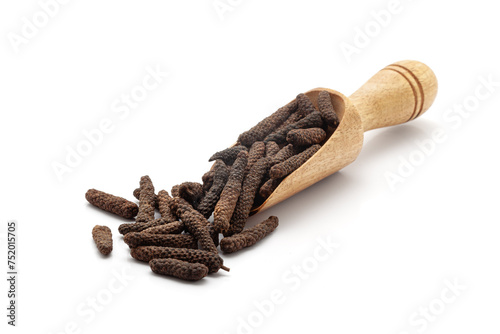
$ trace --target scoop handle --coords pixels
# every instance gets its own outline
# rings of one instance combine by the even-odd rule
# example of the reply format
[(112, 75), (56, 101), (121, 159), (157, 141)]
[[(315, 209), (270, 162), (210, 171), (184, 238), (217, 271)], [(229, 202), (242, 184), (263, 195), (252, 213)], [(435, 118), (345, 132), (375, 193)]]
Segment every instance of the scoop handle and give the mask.
[(431, 105), (436, 97), (438, 85), (436, 76), (430, 68), (421, 62), (410, 60), (405, 60), (390, 65), (381, 70), (371, 78), (349, 98), (356, 108), (361, 117), (364, 131), (405, 123), (418, 117), (424, 113)]

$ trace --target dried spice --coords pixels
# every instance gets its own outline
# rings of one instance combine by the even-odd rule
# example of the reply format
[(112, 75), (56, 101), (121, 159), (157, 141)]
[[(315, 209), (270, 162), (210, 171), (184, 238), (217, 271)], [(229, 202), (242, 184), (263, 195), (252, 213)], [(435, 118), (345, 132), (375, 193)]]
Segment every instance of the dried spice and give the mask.
[(270, 141), (266, 143), (266, 151), (265, 156), (268, 157), (273, 157), (280, 151), (280, 147), (279, 146), (276, 142), (272, 141)]
[(186, 234), (154, 234), (142, 232), (133, 232), (125, 235), (124, 237), (124, 241), (130, 248), (134, 248), (140, 246), (160, 246), (180, 248), (187, 248), (196, 249), (198, 248), (198, 244), (196, 240), (192, 235)]
[(249, 130), (239, 135), (238, 141), (243, 145), (250, 147), (253, 143), (257, 141), (261, 141), (270, 134), (284, 122), (297, 108), (297, 102), (298, 101), (294, 100), (278, 110), (260, 122), (255, 126)]
[(209, 191), (206, 194), (198, 206), (197, 209), (205, 218), (209, 218), (213, 211), (223, 189), (227, 181), (229, 174), (229, 169), (226, 165), (222, 160), (217, 160), (214, 165), (213, 170), (215, 171), (213, 184)]
[(156, 226), (145, 229), (141, 232), (147, 233), (154, 234), (178, 234), (183, 232), (185, 228), (184, 224), (182, 222), (178, 221), (174, 221), (169, 223)]
[(86, 192), (85, 196), (88, 202), (93, 205), (101, 209), (115, 214), (124, 218), (130, 219), (136, 216), (138, 212), (138, 206), (134, 203), (123, 198), (112, 195), (95, 189), (90, 189)]
[(231, 166), (234, 162), (238, 156), (239, 152), (248, 150), (247, 147), (241, 145), (237, 145), (218, 152), (214, 154), (210, 157), (209, 161), (220, 160), (224, 161), (224, 162), (227, 166)]
[(173, 197), (179, 197), (179, 189), (180, 185), (174, 185), (171, 189), (172, 198)]
[(297, 147), (309, 146), (314, 144), (318, 144), (322, 142), (326, 137), (326, 132), (321, 128), (309, 128), (307, 129), (295, 129), (288, 132), (286, 138), (287, 142)]
[(297, 151), (292, 144), (288, 144), (288, 145), (283, 147), (276, 155), (271, 158), (271, 164), (273, 165), (284, 161), (288, 159), (294, 155), (298, 153)]
[(128, 233), (133, 232), (140, 232), (149, 228), (153, 227), (168, 224), (166, 223), (170, 223), (162, 218), (158, 218), (160, 219), (155, 219), (148, 222), (143, 222), (129, 223), (121, 224), (118, 229), (120, 234), (125, 235)]
[[(297, 122), (313, 112), (316, 111), (315, 107), (307, 96), (303, 94), (299, 94), (296, 99), (297, 103), (297, 110), (289, 116), (285, 122), (284, 122), (267, 137), (265, 138), (272, 138), (272, 136), (278, 135), (281, 137), (279, 134), (282, 130), (287, 128), (288, 126)], [(286, 134), (287, 129), (284, 133)]]
[[(140, 188), (136, 188), (133, 192), (133, 196), (138, 200), (140, 199)], [(155, 208), (159, 207), (158, 206), (157, 195), (154, 196), (154, 200)]]
[(110, 254), (113, 248), (112, 235), (110, 228), (106, 226), (96, 225), (92, 230), (92, 236), (98, 249), (101, 254), (106, 255)]
[(209, 222), (209, 223), (207, 226), (209, 233), (216, 247), (219, 246), (219, 233), (217, 232), (216, 231), (212, 223)]
[(266, 144), (263, 142), (259, 141), (254, 143), (253, 143), (249, 151), (248, 160), (245, 170), (244, 175), (247, 175), (253, 165), (261, 158), (265, 156), (266, 150)]
[(196, 281), (201, 279), (208, 274), (208, 268), (204, 264), (198, 263), (190, 263), (185, 261), (174, 259), (152, 259), (149, 263), (151, 270), (155, 273), (163, 275), (170, 276), (185, 280), (192, 281)]
[(338, 116), (334, 110), (331, 99), (330, 94), (326, 91), (321, 91), (318, 96), (318, 108), (322, 118), (327, 125), (335, 129), (339, 126), (339, 120)]
[(241, 193), (239, 197), (232, 217), (230, 223), (230, 229), (223, 235), (226, 236), (235, 234), (242, 231), (248, 218), (258, 189), (265, 174), (268, 170), (270, 166), (270, 158), (263, 157), (254, 165), (244, 180)]
[(254, 245), (275, 230), (278, 225), (278, 218), (275, 216), (270, 216), (269, 218), (253, 227), (247, 229), (239, 233), (232, 236), (223, 238), (220, 243), (221, 249), (224, 253), (233, 253), (247, 247)]
[(203, 189), (205, 193), (209, 191), (213, 184), (215, 172), (212, 168), (211, 170), (207, 172), (202, 176), (203, 188)]
[(154, 219), (155, 201), (156, 196), (154, 191), (154, 187), (151, 180), (149, 176), (145, 176), (141, 177), (140, 184), (139, 210), (136, 218), (136, 222), (148, 222)]
[(202, 184), (195, 182), (185, 182), (181, 184), (180, 183), (178, 191), (180, 197), (184, 199), (196, 209), (200, 201), (203, 197), (204, 193)]
[(297, 114), (301, 116), (302, 117), (304, 117), (312, 113), (317, 110), (312, 102), (308, 96), (302, 93), (301, 93), (297, 95), (296, 100), (297, 98), (298, 107)]
[(171, 258), (181, 260), (192, 263), (200, 263), (205, 265), (209, 268), (209, 273), (213, 273), (221, 269), (228, 271), (230, 269), (224, 266), (222, 258), (216, 253), (208, 252), (203, 250), (195, 249), (178, 248), (154, 246), (142, 246), (131, 249), (131, 257), (140, 261), (148, 262), (153, 259), (166, 258)]
[(135, 190), (134, 188), (133, 195), (137, 200), (139, 200), (140, 196), (140, 188), (136, 188)]
[[(229, 228), (230, 220), (237, 202), (240, 195), (243, 180), (247, 163), (249, 159), (249, 155), (245, 150), (239, 153), (233, 165), (227, 182), (215, 207), (214, 214), (214, 227), (216, 232), (221, 232), (225, 231)], [(264, 143), (260, 142), (264, 149), (265, 149)], [(252, 147), (255, 146), (256, 142)]]
[[(232, 253), (255, 244), (276, 229), (279, 218), (272, 216), (252, 228), (244, 229), (252, 208), (261, 204), (273, 193), (285, 177), (297, 169), (319, 150), (326, 137), (327, 125), (329, 133), (338, 126), (339, 120), (335, 112), (330, 95), (327, 91), (321, 91), (318, 97), (318, 110), (308, 96), (300, 94), (291, 102), (240, 135), (235, 146), (216, 153), (208, 161), (215, 161), (210, 170), (202, 176), (203, 183), (185, 182), (172, 187), (171, 194), (164, 190), (155, 195), (153, 184), (148, 176), (141, 177), (140, 187), (134, 191), (134, 195), (139, 201), (139, 206), (124, 199), (91, 189), (85, 194), (89, 202), (108, 211), (130, 218), (136, 216), (136, 223), (119, 225), (119, 232), (124, 235), (124, 241), (130, 246), (132, 258), (148, 262), (153, 272), (186, 280), (198, 280), (220, 269), (228, 270), (217, 252), (220, 231), (224, 236), (220, 243), (223, 253)], [(92, 233), (100, 251), (104, 254), (112, 250), (111, 231), (106, 227), (96, 226)], [(105, 238), (110, 245), (109, 251), (103, 246), (101, 251), (98, 240)], [(154, 219), (155, 207), (160, 211), (161, 219)], [(207, 220), (214, 212), (214, 224)]]
[(162, 219), (166, 222), (172, 222), (177, 221), (177, 217), (170, 209), (170, 203), (174, 200), (170, 196), (167, 191), (163, 190), (161, 190), (158, 194), (158, 208)]
[(273, 131), (273, 133), (281, 131), (281, 130), (289, 125), (294, 123), (298, 121), (304, 117), (304, 116), (296, 111), (289, 116), (285, 122), (281, 124), (278, 128)]
[(213, 239), (209, 231), (208, 226), (211, 225), (203, 215), (194, 209), (191, 205), (181, 198), (174, 198), (174, 199), (171, 205), (171, 210), (175, 212), (180, 218), (184, 224), (188, 232), (193, 235), (195, 239), (199, 242), (200, 249), (211, 252), (217, 253), (217, 249)]
[(269, 174), (271, 178), (282, 178), (296, 170), (298, 168), (318, 151), (322, 147), (317, 144), (308, 148), (302, 152), (282, 162), (271, 167)]
[(283, 179), (284, 178), (279, 178), (275, 179), (270, 179), (265, 182), (261, 187), (259, 191), (259, 195), (265, 199), (269, 197), (274, 191), (278, 186)]
[(301, 129), (317, 127), (321, 127), (323, 124), (320, 113), (317, 111), (315, 111), (310, 114), (296, 122), (287, 126), (283, 128), (278, 132), (273, 133), (264, 139), (265, 142), (271, 141), (275, 141), (279, 144), (286, 142), (286, 134), (290, 131), (296, 129)]

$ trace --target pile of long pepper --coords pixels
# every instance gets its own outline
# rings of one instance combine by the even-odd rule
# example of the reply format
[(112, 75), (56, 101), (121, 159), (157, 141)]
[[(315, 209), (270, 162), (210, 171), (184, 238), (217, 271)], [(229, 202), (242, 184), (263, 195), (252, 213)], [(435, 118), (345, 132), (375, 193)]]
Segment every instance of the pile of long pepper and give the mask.
[[(252, 210), (264, 202), (279, 185), (281, 181), (298, 168), (318, 151), (327, 138), (327, 133), (332, 134), (339, 125), (339, 119), (333, 107), (328, 91), (321, 91), (318, 96), (317, 109), (307, 95), (301, 93), (292, 101), (239, 136), (236, 145), (214, 154), (208, 161), (215, 161), (210, 170), (202, 176), (202, 183), (186, 182), (173, 186), (170, 195), (165, 189), (157, 193), (149, 176), (141, 177), (139, 187), (132, 192), (140, 204), (94, 189), (87, 190), (86, 199), (95, 206), (128, 219), (135, 217), (135, 222), (122, 224), (118, 229), (131, 249), (132, 258), (148, 262), (153, 272), (186, 280), (198, 280), (220, 269), (228, 271), (218, 253), (217, 246), (225, 253), (233, 253), (255, 244), (275, 230), (278, 225), (278, 217), (272, 216), (250, 228), (244, 228)], [(94, 227), (92, 234), (98, 249), (104, 256), (112, 251), (112, 236), (109, 227), (99, 225)], [(155, 210), (159, 211), (161, 217), (155, 220)], [(219, 243), (220, 233), (223, 237)]]

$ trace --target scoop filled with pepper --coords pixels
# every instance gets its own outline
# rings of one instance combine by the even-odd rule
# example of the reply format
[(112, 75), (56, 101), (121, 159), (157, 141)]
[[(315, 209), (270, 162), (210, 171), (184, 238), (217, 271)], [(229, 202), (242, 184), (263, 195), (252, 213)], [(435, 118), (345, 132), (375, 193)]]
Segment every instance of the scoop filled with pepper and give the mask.
[(266, 143), (273, 141), (280, 145), (282, 152), (278, 152), (274, 160), (269, 167), (268, 177), (264, 179), (265, 188), (258, 193), (267, 195), (254, 203), (252, 214), (267, 209), (277, 204), (352, 163), (360, 153), (363, 143), (364, 132), (374, 129), (405, 123), (419, 117), (432, 105), (437, 93), (437, 80), (432, 70), (422, 62), (407, 60), (389, 65), (377, 73), (352, 95), (348, 97), (336, 91), (325, 88), (317, 88), (304, 93), (249, 130), (240, 135), (235, 146), (243, 146), (250, 148), (255, 142), (262, 141)]
[[(364, 131), (404, 123), (419, 117), (431, 106), (437, 93), (437, 80), (430, 67), (415, 61), (403, 61), (388, 66), (376, 74), (349, 98), (331, 89), (319, 88), (300, 94), (293, 100), (239, 136), (235, 145), (217, 152), (208, 161), (214, 161), (212, 168), (200, 178), (203, 183), (185, 182), (173, 187), (170, 195), (164, 189), (157, 194), (150, 178), (144, 175), (134, 195), (139, 201), (139, 206), (125, 199), (91, 189), (86, 197), (91, 204), (126, 218), (136, 217), (136, 222), (122, 224), (118, 229), (131, 249), (130, 254), (137, 260), (149, 262), (153, 273), (195, 281), (221, 269), (228, 270), (218, 252), (234, 253), (259, 243), (278, 227), (278, 218), (273, 216), (252, 227), (245, 227), (249, 216), (271, 207), (352, 163), (361, 151)], [(110, 229), (97, 226), (93, 234), (99, 249), (103, 254), (110, 254), (112, 243)], [(161, 218), (155, 218), (155, 210), (159, 211)], [(221, 232), (224, 237), (218, 242)]]

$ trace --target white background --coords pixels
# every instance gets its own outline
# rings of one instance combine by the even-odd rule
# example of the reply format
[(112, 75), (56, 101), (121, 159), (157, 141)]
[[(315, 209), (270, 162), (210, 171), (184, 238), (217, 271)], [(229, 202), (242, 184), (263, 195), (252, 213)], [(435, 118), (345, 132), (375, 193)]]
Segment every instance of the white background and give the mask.
[[(392, 8), (389, 1), (228, 1), (232, 9), (219, 16), (211, 1), (71, 1), (61, 6), (46, 25), (16, 47), (10, 42), (41, 9), (38, 1), (3, 1), (0, 6), (1, 172), (2, 270), (5, 274), (6, 222), (14, 218), (19, 224), (18, 328), (6, 326), (7, 282), (1, 283), (2, 327), (13, 333), (130, 333), (136, 332), (205, 333), (252, 333), (302, 332), (333, 333), (499, 333), (500, 291), (498, 204), (498, 124), (500, 120), (499, 13), (492, 0), (460, 1), (403, 0), (382, 28), (371, 13)], [(418, 59), (433, 68), (439, 80), (439, 94), (431, 110), (409, 124), (368, 132), (359, 158), (347, 168), (251, 220), (251, 225), (271, 215), (278, 215), (281, 224), (272, 235), (253, 248), (224, 258), (231, 272), (219, 272), (195, 284), (153, 275), (146, 264), (132, 260), (116, 228), (125, 221), (89, 206), (83, 197), (88, 188), (97, 188), (130, 199), (142, 175), (149, 174), (158, 191), (186, 180), (198, 181), (209, 167), (208, 156), (234, 142), (237, 135), (304, 91), (320, 86), (335, 89), (349, 96), (380, 68), (402, 59)], [(59, 180), (52, 166), (64, 163), (69, 151), (87, 140), (83, 133), (97, 128), (104, 119), (111, 119), (113, 129)], [(122, 94), (130, 94), (148, 74), (147, 67), (170, 73), (128, 114), (115, 112)], [(114, 235), (114, 251), (108, 259), (99, 255), (90, 234), (95, 224), (109, 225)], [(410, 159), (418, 162), (392, 188), (386, 178)], [(322, 242), (338, 242), (338, 248), (318, 262), (312, 255)], [(429, 143), (435, 130), (446, 136), (423, 154), (416, 141)], [(357, 33), (370, 27), (369, 42), (354, 44)], [(358, 50), (347, 58), (340, 48), (348, 43)], [(282, 292), (281, 303), (268, 306), (271, 295)], [(310, 272), (300, 277), (290, 271), (294, 265)], [(489, 92), (480, 81), (489, 79), (497, 83)], [(461, 285), (456, 296), (446, 288), (454, 283)], [(263, 313), (256, 304), (267, 305)], [(477, 88), (483, 97), (475, 98)]]

